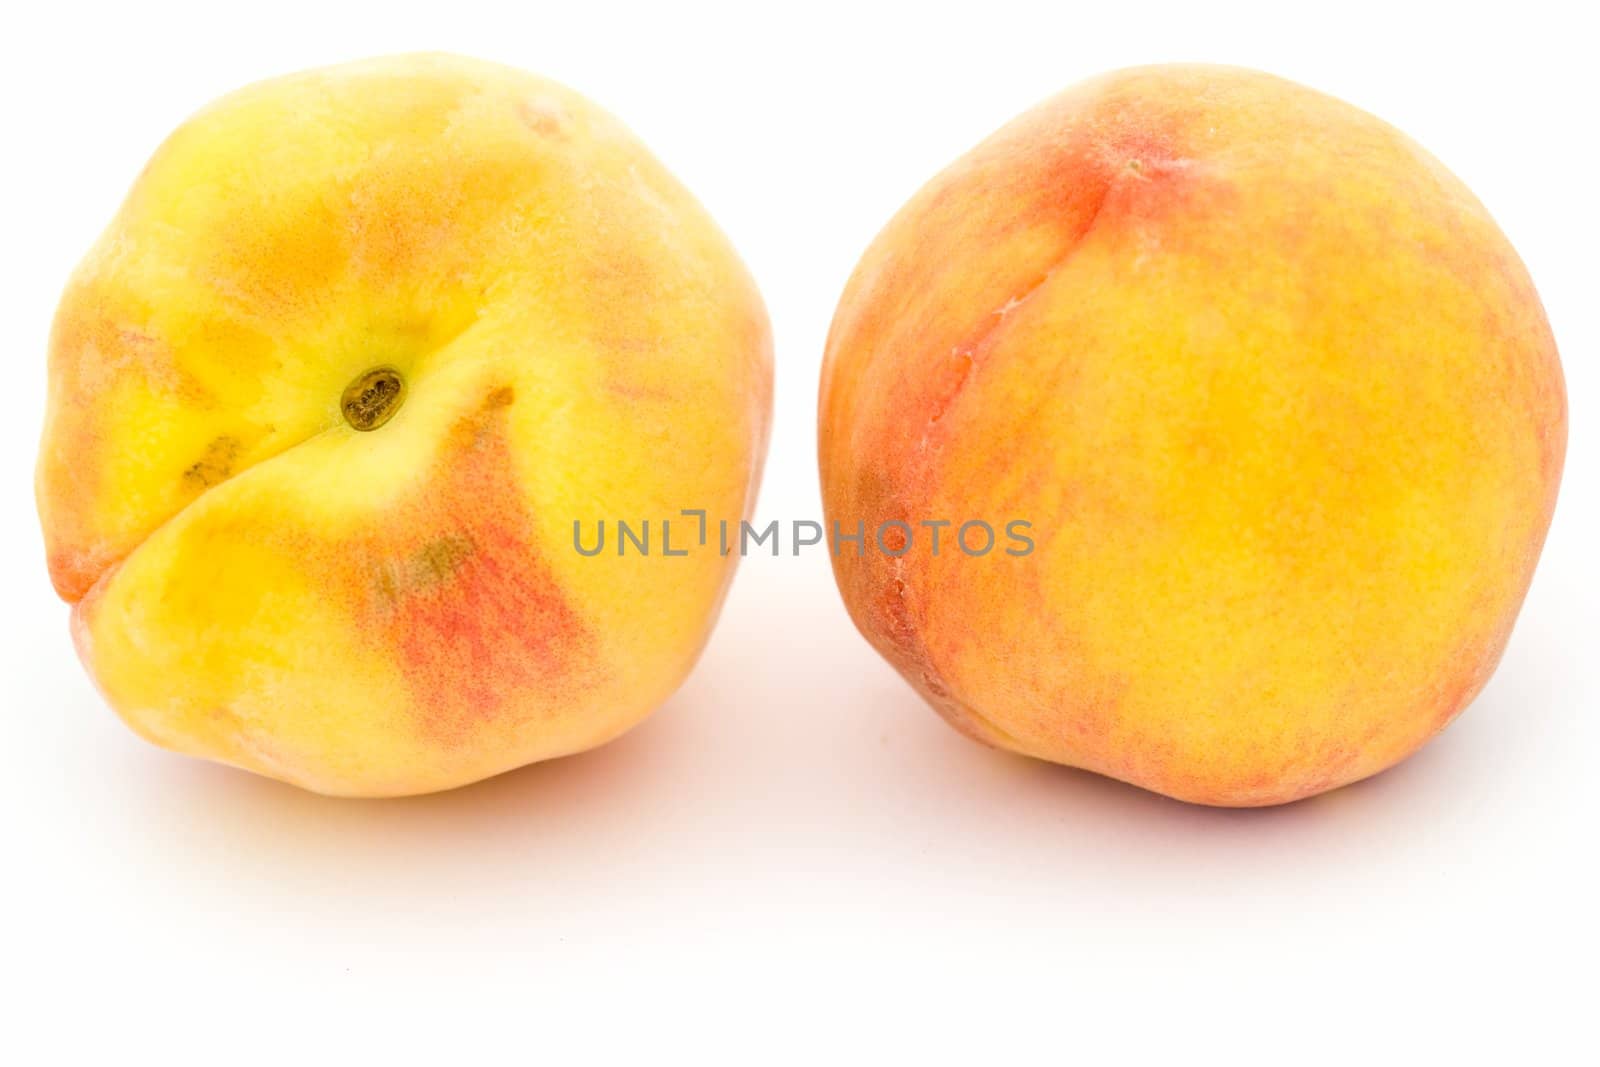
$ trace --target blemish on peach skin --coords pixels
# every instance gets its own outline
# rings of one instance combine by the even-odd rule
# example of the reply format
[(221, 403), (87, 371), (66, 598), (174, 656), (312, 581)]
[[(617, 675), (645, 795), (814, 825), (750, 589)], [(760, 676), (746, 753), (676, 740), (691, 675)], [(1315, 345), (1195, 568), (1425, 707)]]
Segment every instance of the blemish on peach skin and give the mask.
[(538, 100), (527, 100), (518, 104), (518, 115), (522, 122), (531, 130), (541, 136), (565, 140), (568, 135), (567, 128), (570, 118), (559, 105), (552, 101)]
[(449, 746), (468, 742), (479, 726), (516, 712), (519, 694), (562, 692), (577, 684), (576, 665), (592, 662), (592, 638), (537, 554), (538, 538), (516, 482), (502, 414), (513, 394), (502, 388), (450, 438), (426, 493), (419, 493), (378, 528), (386, 532), (364, 547), (363, 555), (377, 562), (364, 596), (367, 630), (397, 661), (419, 709), (418, 728), (436, 743)]
[(239, 439), (230, 435), (223, 435), (214, 439), (200, 458), (184, 472), (183, 478), (186, 485), (195, 490), (200, 490), (216, 485), (228, 478), (238, 457), (241, 447)]

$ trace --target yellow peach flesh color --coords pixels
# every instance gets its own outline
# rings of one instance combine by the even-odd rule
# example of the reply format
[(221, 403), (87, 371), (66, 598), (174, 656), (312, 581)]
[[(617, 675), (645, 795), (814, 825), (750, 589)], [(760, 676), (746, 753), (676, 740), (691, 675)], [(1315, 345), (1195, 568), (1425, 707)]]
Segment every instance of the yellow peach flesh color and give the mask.
[(978, 740), (1201, 803), (1246, 807), (1291, 801), (1367, 777), (1402, 760), (1453, 719), (1485, 685), (1505, 646), (1552, 517), (1566, 441), (1565, 391), (1553, 338), (1525, 268), (1478, 200), (1426, 152), (1384, 122), (1329, 97), (1260, 73), (1201, 65), (1124, 70), (1080, 85), (1021, 116), (931, 181), (878, 236), (850, 280), (830, 332), (821, 388), (820, 461), (829, 523), (974, 519), (1031, 521), (1032, 554), (931, 557), (925, 537), (903, 556), (840, 554), (835, 575), (858, 628), (945, 717)]
[(735, 565), (711, 551), (680, 558), (584, 556), (573, 549), (573, 523), (668, 515), (690, 506), (735, 523), (751, 509), (767, 441), (771, 384), (770, 330), (758, 292), (726, 240), (691, 197), (618, 122), (567, 89), (512, 69), (448, 56), (410, 56), (359, 63), (268, 81), (223, 98), (180, 127), (150, 161), (107, 231), (67, 285), (51, 339), (49, 404), (36, 486), (53, 579), (69, 603), (78, 651), (110, 704), (150, 741), (332, 794), (386, 796), (439, 790), (600, 744), (633, 726), (678, 687), (708, 635)]

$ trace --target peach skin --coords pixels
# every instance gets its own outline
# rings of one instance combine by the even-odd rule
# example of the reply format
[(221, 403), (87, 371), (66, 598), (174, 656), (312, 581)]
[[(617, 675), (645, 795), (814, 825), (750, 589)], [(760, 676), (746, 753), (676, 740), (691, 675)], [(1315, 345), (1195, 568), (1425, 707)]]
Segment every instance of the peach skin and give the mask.
[(408, 56), (356, 63), (268, 81), (223, 98), (184, 124), (163, 144), (67, 287), (54, 324), (37, 494), (54, 586), (69, 603), (76, 648), (106, 698), (136, 732), (159, 744), (335, 795), (390, 796), (439, 790), (600, 744), (635, 725), (679, 686), (711, 629), (736, 561), (707, 551), (675, 560), (575, 552), (574, 524), (703, 508), (713, 521), (749, 515), (765, 451), (771, 400), (771, 337), (762, 301), (736, 254), (696, 202), (619, 123), (570, 90), (513, 69), (451, 56)]
[[(1555, 505), (1566, 441), (1565, 391), (1554, 340), (1526, 269), (1483, 207), (1444, 167), (1394, 128), (1340, 101), (1265, 74), (1214, 66), (1166, 66), (1119, 71), (1079, 85), (1018, 118), (931, 180), (872, 243), (846, 287), (828, 338), (820, 395), (820, 465), (829, 524), (904, 522), (918, 533), (907, 550), (836, 553), (835, 578), (858, 629), (949, 722), (976, 740), (1205, 804), (1249, 807), (1293, 801), (1378, 773), (1415, 751), (1470, 703), (1496, 667), (1529, 584)], [(932, 553), (924, 521), (1027, 521), (1032, 552)]]

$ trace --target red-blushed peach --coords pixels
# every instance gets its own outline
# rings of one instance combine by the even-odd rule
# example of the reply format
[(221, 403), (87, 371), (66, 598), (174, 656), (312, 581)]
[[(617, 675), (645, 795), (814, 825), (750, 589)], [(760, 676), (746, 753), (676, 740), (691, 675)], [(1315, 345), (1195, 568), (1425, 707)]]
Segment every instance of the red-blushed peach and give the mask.
[(1554, 508), (1566, 440), (1565, 393), (1553, 337), (1524, 266), (1477, 199), (1432, 157), (1387, 124), (1334, 99), (1264, 74), (1215, 66), (1165, 66), (1121, 71), (1081, 84), (1018, 118), (931, 180), (880, 233), (851, 277), (830, 330), (820, 392), (820, 463), (829, 523), (1027, 521), (1034, 551), (973, 557), (946, 544), (936, 557), (926, 528), (902, 556), (848, 548), (835, 556), (835, 576), (854, 621), (875, 647), (956, 727), (986, 743), (1108, 775), (1189, 801), (1242, 807), (1291, 801), (1375, 774), (1409, 755), (1470, 703), (1497, 664), (1526, 591)]
[(686, 558), (577, 552), (573, 526), (704, 509), (713, 522), (749, 516), (764, 459), (771, 405), (771, 335), (760, 297), (733, 250), (693, 199), (617, 121), (567, 89), (505, 67), (447, 56), (409, 56), (351, 64), (265, 82), (224, 98), (183, 125), (155, 154), (108, 230), (69, 283), (52, 333), (49, 406), (36, 484), (53, 581), (69, 603), (78, 651), (107, 699), (136, 731), (160, 744), (336, 795), (401, 795), (441, 789), (602, 743), (639, 722), (681, 683), (712, 627), (736, 560), (705, 549)]

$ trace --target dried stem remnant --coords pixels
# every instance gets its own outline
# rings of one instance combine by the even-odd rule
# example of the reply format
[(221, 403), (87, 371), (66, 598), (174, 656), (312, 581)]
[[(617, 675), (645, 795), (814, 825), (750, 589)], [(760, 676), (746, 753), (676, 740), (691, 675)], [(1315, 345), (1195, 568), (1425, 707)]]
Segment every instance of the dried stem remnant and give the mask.
[(400, 407), (405, 393), (405, 381), (396, 369), (385, 366), (371, 369), (359, 376), (346, 387), (341, 402), (341, 410), (346, 421), (357, 431), (371, 431), (385, 424)]

